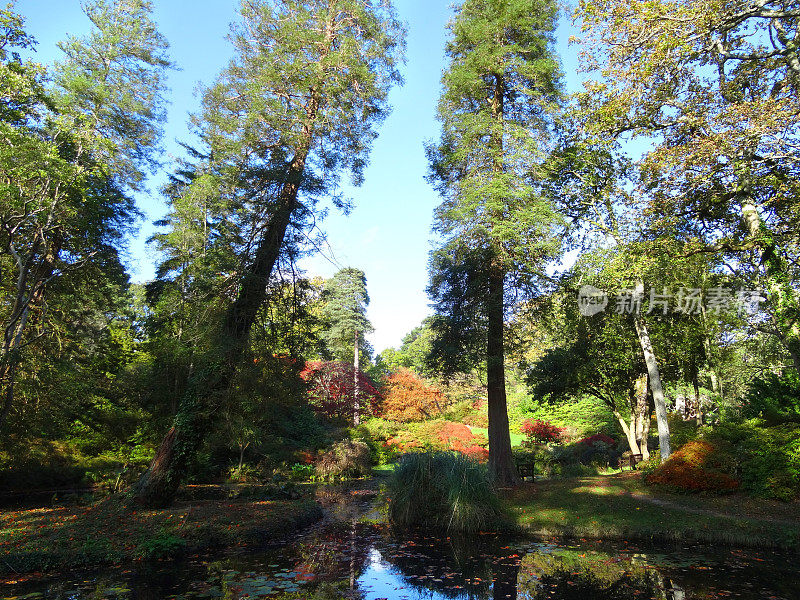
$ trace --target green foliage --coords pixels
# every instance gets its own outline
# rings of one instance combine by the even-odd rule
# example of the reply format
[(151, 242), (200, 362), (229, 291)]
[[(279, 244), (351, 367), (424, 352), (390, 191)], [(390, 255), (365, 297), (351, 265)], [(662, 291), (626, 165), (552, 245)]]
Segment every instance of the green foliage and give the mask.
[(577, 438), (600, 433), (617, 437), (619, 431), (613, 415), (602, 400), (593, 396), (580, 396), (576, 398), (556, 403), (540, 402), (532, 398), (527, 398), (520, 402), (519, 408), (521, 415), (527, 418), (546, 420), (556, 425), (567, 429), (567, 435)]
[(756, 420), (738, 424), (724, 424), (704, 433), (704, 438), (727, 448), (735, 461), (734, 475), (741, 480), (742, 488), (758, 496), (789, 501), (796, 499), (800, 493), (800, 427), (796, 424), (787, 424), (769, 427)]
[(183, 552), (186, 547), (186, 541), (169, 530), (163, 529), (151, 536), (147, 536), (138, 543), (135, 553), (138, 558), (155, 560), (167, 558), (173, 558)]
[(67, 57), (56, 68), (57, 101), (74, 118), (76, 127), (94, 127), (97, 158), (111, 167), (114, 178), (124, 185), (138, 188), (144, 177), (142, 167), (154, 169), (158, 164), (154, 150), (158, 150), (163, 131), (161, 126), (166, 119), (166, 70), (173, 66), (167, 54), (168, 44), (152, 19), (153, 6), (149, 0), (127, 0), (123, 1), (93, 0), (84, 6), (84, 11), (94, 27), (88, 37), (83, 40), (72, 36), (58, 45)]
[[(370, 300), (367, 291), (366, 277), (363, 271), (353, 268), (347, 268), (339, 271), (326, 283), (322, 293), (320, 316), (323, 326), (322, 335), (332, 356), (341, 361), (353, 360), (354, 354), (354, 346), (357, 342), (359, 349), (364, 349), (366, 344), (365, 335), (372, 332), (373, 328), (366, 315), (366, 310)], [(369, 353), (365, 352), (364, 359), (368, 359)]]
[(112, 6), (99, 0), (84, 7), (93, 26), (87, 40), (72, 39), (61, 45), (67, 57), (52, 70), (21, 60), (14, 47), (32, 48), (32, 40), (21, 31), (22, 21), (10, 11), (2, 11), (0, 31), (3, 63), (0, 67), (0, 94), (4, 99), (0, 114), (2, 202), (0, 206), (0, 271), (0, 323), (4, 332), (0, 354), (0, 390), (5, 401), (0, 417), (0, 427), (10, 418), (16, 430), (57, 437), (76, 420), (98, 431), (105, 425), (99, 417), (136, 411), (109, 388), (132, 356), (123, 311), (127, 279), (118, 254), (139, 214), (130, 195), (142, 183), (144, 169), (155, 164), (164, 117), (164, 71), (170, 65), (165, 56), (166, 43), (150, 19), (151, 6), (147, 2), (132, 0)]
[(796, 371), (787, 369), (780, 376), (773, 373), (757, 378), (751, 383), (744, 400), (742, 415), (747, 419), (760, 418), (772, 424), (780, 423), (789, 421), (800, 422), (800, 377)]
[(420, 377), (431, 378), (437, 373), (431, 369), (428, 358), (431, 352), (434, 333), (431, 324), (431, 318), (427, 317), (419, 326), (415, 328), (403, 338), (400, 349), (389, 348), (376, 357), (376, 365), (386, 376), (403, 368), (409, 369)]
[(468, 532), (472, 533), (494, 529), (503, 525), (503, 517), (498, 497), (489, 483), (486, 469), (477, 462), (458, 453), (442, 452), (404, 454), (387, 482), (385, 492), (387, 498), (389, 519), (393, 523), (402, 527), (423, 527), (455, 532)]
[(400, 426), (396, 423), (387, 421), (380, 418), (371, 418), (364, 421), (356, 428), (350, 431), (351, 438), (360, 440), (368, 445), (372, 462), (376, 465), (385, 465), (394, 463), (400, 454), (395, 446), (388, 441), (395, 436)]
[(291, 465), (291, 479), (297, 481), (309, 481), (313, 479), (316, 473), (316, 470), (314, 464), (305, 464), (298, 463)]

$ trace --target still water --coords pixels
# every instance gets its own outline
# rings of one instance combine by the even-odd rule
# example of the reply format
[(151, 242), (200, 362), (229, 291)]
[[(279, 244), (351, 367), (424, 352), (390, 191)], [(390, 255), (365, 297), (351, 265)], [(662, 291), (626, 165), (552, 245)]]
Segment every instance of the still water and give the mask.
[(54, 578), (14, 582), (0, 588), (0, 598), (71, 600), (180, 600), (218, 598), (233, 600), (269, 598), (337, 599), (460, 600), (514, 599), (523, 600), (692, 600), (697, 599), (800, 600), (800, 572), (797, 555), (776, 552), (693, 546), (650, 545), (588, 541), (537, 542), (484, 535), (463, 539), (393, 533), (387, 526), (339, 523), (316, 527), (279, 547), (253, 552), (201, 557), (97, 572), (63, 573)]

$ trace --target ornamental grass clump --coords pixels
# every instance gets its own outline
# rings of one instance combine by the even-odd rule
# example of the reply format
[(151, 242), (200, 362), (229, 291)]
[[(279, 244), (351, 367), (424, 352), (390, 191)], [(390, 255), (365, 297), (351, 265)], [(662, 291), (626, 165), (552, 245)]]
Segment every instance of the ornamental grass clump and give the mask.
[(409, 453), (401, 457), (386, 487), (389, 520), (394, 524), (403, 527), (424, 527), (451, 532), (476, 532), (504, 527), (504, 521), (499, 499), (496, 493), (489, 483), (486, 468), (476, 461), (459, 453), (445, 452)]

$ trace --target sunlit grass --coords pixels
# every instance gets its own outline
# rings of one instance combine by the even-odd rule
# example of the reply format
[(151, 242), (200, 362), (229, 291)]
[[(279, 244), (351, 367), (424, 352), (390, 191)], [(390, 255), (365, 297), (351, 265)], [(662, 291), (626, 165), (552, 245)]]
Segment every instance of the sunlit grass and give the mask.
[(645, 493), (636, 477), (617, 477), (584, 478), (577, 481), (554, 481), (526, 486), (506, 499), (510, 510), (524, 530), (537, 535), (559, 535), (572, 537), (646, 539), (717, 542), (750, 546), (773, 546), (797, 548), (800, 541), (800, 521), (771, 520), (751, 502), (748, 511), (741, 510), (734, 513), (717, 512), (709, 505), (704, 510), (701, 499), (691, 498), (685, 503), (681, 497), (668, 496), (650, 491)]
[[(518, 433), (510, 432), (510, 436), (511, 442), (512, 447), (520, 447), (525, 439), (523, 435)], [(476, 435), (482, 435), (488, 438), (488, 428), (483, 428), (479, 427), (469, 426), (472, 433)]]

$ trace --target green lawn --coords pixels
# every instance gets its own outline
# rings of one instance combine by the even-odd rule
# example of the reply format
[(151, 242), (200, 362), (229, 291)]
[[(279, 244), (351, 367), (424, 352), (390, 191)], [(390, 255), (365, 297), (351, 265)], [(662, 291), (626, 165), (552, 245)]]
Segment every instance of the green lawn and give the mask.
[[(521, 434), (510, 432), (511, 443), (512, 447), (517, 447), (521, 446), (523, 441), (525, 440), (525, 436)], [(488, 438), (488, 428), (485, 428), (469, 426), (469, 427), (473, 434), (482, 435)]]
[(795, 506), (737, 496), (716, 497), (675, 495), (655, 491), (643, 485), (637, 473), (527, 484), (506, 496), (507, 505), (515, 520), (524, 530), (537, 535), (554, 535), (584, 538), (643, 539), (714, 542), (752, 546), (800, 547), (800, 525)]

